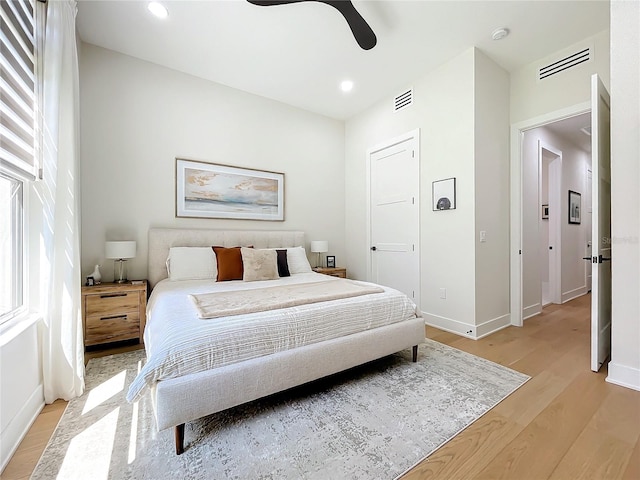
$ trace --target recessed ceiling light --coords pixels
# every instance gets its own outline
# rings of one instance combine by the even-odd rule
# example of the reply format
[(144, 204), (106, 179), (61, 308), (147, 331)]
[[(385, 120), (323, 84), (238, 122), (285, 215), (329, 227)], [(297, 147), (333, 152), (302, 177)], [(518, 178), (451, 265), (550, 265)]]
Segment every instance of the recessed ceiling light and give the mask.
[(498, 28), (492, 32), (492, 39), (495, 40), (500, 40), (504, 38), (510, 34), (508, 33), (510, 33), (508, 29), (503, 27), (499, 27), (501, 28)]
[(159, 18), (166, 18), (168, 15), (168, 10), (163, 5), (158, 2), (153, 1), (155, 2), (150, 2), (148, 5), (148, 10), (154, 15)]
[(343, 80), (345, 81), (341, 82), (340, 87), (343, 92), (348, 92), (352, 90), (354, 85), (353, 81), (349, 80)]

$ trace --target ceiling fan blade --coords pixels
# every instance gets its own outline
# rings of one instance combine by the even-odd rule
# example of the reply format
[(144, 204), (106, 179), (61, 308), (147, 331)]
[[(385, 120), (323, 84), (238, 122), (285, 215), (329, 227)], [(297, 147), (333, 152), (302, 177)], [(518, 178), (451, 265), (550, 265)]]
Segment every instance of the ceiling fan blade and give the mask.
[(371, 28), (355, 7), (351, 1), (331, 0), (317, 0), (332, 6), (338, 10), (343, 16), (347, 22), (357, 42), (363, 50), (371, 50), (377, 43), (377, 39), (375, 34)]
[(376, 35), (368, 24), (356, 9), (351, 0), (247, 0), (249, 3), (260, 6), (266, 6), (290, 4), (311, 1), (322, 3), (332, 6), (342, 14), (349, 26), (357, 42), (363, 50), (370, 50), (376, 45), (377, 41)]
[(299, 3), (307, 1), (319, 1), (317, 0), (246, 0), (250, 3), (259, 6), (263, 6), (282, 5), (286, 4)]

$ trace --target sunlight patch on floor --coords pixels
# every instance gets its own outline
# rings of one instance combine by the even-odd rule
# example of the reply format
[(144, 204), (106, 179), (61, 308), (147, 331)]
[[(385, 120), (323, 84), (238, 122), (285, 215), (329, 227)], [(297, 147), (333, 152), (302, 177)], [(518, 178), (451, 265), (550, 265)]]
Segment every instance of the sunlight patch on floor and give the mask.
[(126, 377), (126, 370), (123, 370), (98, 386), (93, 388), (89, 393), (85, 404), (82, 413), (84, 415), (104, 402), (121, 392), (124, 388)]
[[(137, 434), (138, 426), (139, 404), (138, 402), (134, 402), (132, 406), (132, 416), (130, 436), (129, 450), (128, 457), (128, 464), (131, 464), (135, 460), (136, 456), (136, 450)], [(138, 360), (138, 365), (137, 370), (139, 374), (142, 367), (142, 362)]]
[[(106, 415), (72, 439), (58, 474), (57, 478), (68, 480), (84, 480), (88, 479), (95, 480), (108, 479), (120, 408), (119, 407)], [(85, 461), (88, 457), (92, 461)]]

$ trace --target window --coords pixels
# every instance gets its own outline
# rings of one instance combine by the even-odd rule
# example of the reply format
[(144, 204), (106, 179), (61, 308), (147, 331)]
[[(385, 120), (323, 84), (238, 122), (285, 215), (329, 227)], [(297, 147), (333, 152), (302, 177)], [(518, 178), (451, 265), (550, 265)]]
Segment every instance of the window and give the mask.
[(0, 324), (24, 310), (24, 286), (25, 260), (24, 223), (25, 213), (23, 205), (25, 182), (35, 180), (38, 167), (38, 96), (39, 88), (36, 39), (42, 36), (36, 29), (36, 0), (1, 0), (0, 5), (0, 157)]
[(0, 174), (0, 319), (8, 319), (12, 314), (20, 311), (23, 304), (23, 290), (22, 286), (23, 270), (23, 211), (22, 192), (23, 186), (22, 182)]

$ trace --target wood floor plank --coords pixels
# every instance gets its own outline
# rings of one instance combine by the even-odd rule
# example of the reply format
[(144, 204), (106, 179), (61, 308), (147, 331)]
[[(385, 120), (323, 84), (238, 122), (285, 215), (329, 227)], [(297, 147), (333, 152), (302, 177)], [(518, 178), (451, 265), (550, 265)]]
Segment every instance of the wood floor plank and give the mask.
[(570, 475), (574, 478), (621, 478), (632, 455), (634, 447), (640, 437), (640, 397), (630, 390), (620, 387), (611, 389), (587, 426), (559, 464), (550, 478), (560, 480)]
[(449, 448), (439, 450), (403, 477), (403, 480), (415, 480), (432, 479), (443, 480), (471, 478), (473, 473), (483, 469), (492, 461), (495, 456), (519, 434), (523, 427), (510, 420), (495, 413), (489, 412), (465, 430), (463, 435), (456, 436), (447, 444)]
[(623, 480), (636, 480), (640, 479), (640, 438), (636, 443), (633, 451), (631, 455), (628, 463), (626, 469), (621, 478)]
[(498, 455), (490, 466), (482, 470), (475, 478), (510, 479), (523, 479), (527, 478), (544, 479), (549, 478), (555, 468), (578, 437), (600, 405), (605, 393), (606, 385), (601, 382), (594, 382), (592, 372), (583, 372), (535, 418), (518, 436), (515, 440)]

